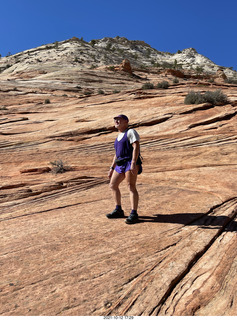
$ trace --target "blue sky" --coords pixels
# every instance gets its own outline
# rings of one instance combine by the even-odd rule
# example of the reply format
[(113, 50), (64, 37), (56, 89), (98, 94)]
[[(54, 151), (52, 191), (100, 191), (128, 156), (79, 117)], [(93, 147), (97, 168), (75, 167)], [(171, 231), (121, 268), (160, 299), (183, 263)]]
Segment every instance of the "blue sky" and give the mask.
[(233, 68), (237, 71), (237, 25), (236, 21), (237, 1), (233, 0), (139, 0), (57, 0), (0, 0), (1, 15), (0, 24), (0, 55), (5, 56), (9, 51), (13, 54), (45, 44), (68, 39), (75, 36), (88, 41), (105, 37), (114, 37), (118, 36), (125, 37), (131, 40), (143, 40), (157, 50), (174, 53), (180, 50), (191, 47), (195, 48), (199, 53), (204, 55), (219, 65)]

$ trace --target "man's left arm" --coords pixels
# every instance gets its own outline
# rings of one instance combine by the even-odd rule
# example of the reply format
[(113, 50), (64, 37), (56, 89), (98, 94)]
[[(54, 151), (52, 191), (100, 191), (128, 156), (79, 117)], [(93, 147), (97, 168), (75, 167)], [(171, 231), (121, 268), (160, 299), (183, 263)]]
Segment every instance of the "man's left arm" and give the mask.
[(130, 169), (134, 174), (136, 171), (136, 163), (139, 155), (140, 147), (139, 141), (134, 141), (136, 142), (132, 143), (133, 149), (132, 160), (131, 165), (131, 169)]

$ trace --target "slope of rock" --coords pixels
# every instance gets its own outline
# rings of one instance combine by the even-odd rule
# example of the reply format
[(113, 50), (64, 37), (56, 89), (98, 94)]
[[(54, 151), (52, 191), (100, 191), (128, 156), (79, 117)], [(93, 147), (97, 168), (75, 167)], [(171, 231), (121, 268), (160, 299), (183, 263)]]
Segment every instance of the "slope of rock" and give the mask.
[[(133, 75), (99, 68), (94, 70), (65, 69), (63, 62), (56, 78), (39, 73), (45, 68), (50, 70), (50, 64), (42, 64), (42, 70), (35, 74), (33, 63), (29, 68), (13, 70), (8, 75), (5, 70), (0, 76), (0, 172), (1, 176), (0, 195), (1, 278), (0, 285), (0, 316), (41, 316), (170, 315), (236, 316), (236, 286), (237, 176), (236, 145), (237, 94), (235, 85), (181, 79), (177, 85), (172, 83), (175, 76), (134, 70)], [(116, 134), (113, 125), (113, 116), (122, 113), (127, 114), (131, 124), (140, 134), (144, 171), (138, 178), (138, 188), (140, 196), (139, 223), (129, 226), (122, 220), (111, 221), (104, 216), (114, 208), (108, 185), (107, 173), (114, 153), (113, 144)], [(202, 91), (221, 89), (228, 97), (228, 103), (222, 107), (209, 104), (195, 105), (184, 105), (184, 99), (189, 90)], [(142, 90), (142, 85), (146, 82), (155, 82), (167, 80), (171, 83), (168, 89)], [(124, 182), (121, 187), (125, 214), (129, 214), (130, 206), (127, 188)], [(59, 159), (65, 171), (56, 175)], [(24, 79), (19, 77), (24, 70)]]
[[(179, 69), (182, 68), (190, 70), (195, 74), (197, 68), (209, 74), (215, 74), (220, 67), (206, 57), (198, 53), (195, 49), (191, 48), (185, 49), (174, 54), (159, 51), (142, 41), (134, 40), (129, 40), (123, 37), (109, 38), (105, 38), (96, 40), (92, 40), (88, 43), (82, 39), (74, 37), (71, 39), (41, 46), (33, 49), (28, 50), (6, 57), (0, 59), (0, 71), (8, 77), (14, 74), (18, 77), (33, 77), (51, 73), (51, 77), (57, 77), (57, 73), (66, 68), (70, 68), (68, 71), (75, 69), (79, 70), (91, 68), (91, 69), (107, 65), (118, 65), (122, 60), (127, 59), (131, 61), (134, 68), (146, 68), (157, 67), (161, 68), (166, 67)], [(237, 78), (236, 72), (230, 68), (221, 67), (222, 70), (228, 78)]]

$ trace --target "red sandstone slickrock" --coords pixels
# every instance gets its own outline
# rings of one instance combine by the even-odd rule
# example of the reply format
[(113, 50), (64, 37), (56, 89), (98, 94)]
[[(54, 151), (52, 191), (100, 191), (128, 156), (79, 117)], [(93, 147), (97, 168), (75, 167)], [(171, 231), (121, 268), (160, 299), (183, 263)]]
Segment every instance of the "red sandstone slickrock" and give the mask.
[[(178, 83), (173, 83), (175, 75), (132, 68), (133, 74), (110, 70), (102, 67), (85, 69), (65, 68), (45, 74), (34, 69), (21, 71), (19, 69), (0, 73), (0, 171), (1, 176), (0, 193), (0, 259), (1, 269), (0, 292), (0, 316), (89, 316), (106, 315), (237, 316), (236, 280), (237, 182), (237, 85), (188, 77), (180, 77)], [(141, 153), (143, 157), (143, 172), (138, 178), (138, 189), (140, 196), (139, 214), (140, 222), (134, 225), (126, 225), (123, 219), (112, 221), (104, 216), (114, 208), (108, 184), (107, 173), (114, 153), (113, 144), (117, 134), (113, 126), (113, 116), (121, 113), (129, 117), (131, 127), (135, 127), (141, 137)], [(202, 92), (220, 89), (228, 96), (228, 102), (223, 107), (210, 104), (194, 105), (184, 105), (184, 98), (190, 90)], [(169, 81), (169, 89), (141, 90), (142, 85), (146, 82), (157, 83), (164, 80)], [(129, 214), (130, 207), (127, 186), (123, 182), (121, 189), (125, 214)], [(56, 173), (55, 166), (60, 163), (64, 168), (63, 173)]]

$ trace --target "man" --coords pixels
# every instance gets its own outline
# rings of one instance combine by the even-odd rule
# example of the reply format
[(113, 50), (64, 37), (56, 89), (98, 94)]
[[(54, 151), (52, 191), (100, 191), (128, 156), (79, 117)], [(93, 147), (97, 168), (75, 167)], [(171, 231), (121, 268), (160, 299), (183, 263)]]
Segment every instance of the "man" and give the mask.
[(107, 214), (107, 218), (111, 219), (114, 218), (120, 218), (124, 217), (124, 211), (122, 210), (121, 199), (121, 194), (119, 188), (120, 183), (125, 179), (128, 185), (129, 190), (130, 194), (131, 212), (129, 216), (125, 221), (128, 224), (132, 224), (138, 222), (138, 216), (137, 212), (139, 197), (136, 187), (137, 175), (141, 173), (142, 169), (140, 155), (140, 146), (139, 142), (140, 138), (136, 130), (132, 129), (128, 129), (128, 123), (129, 121), (127, 116), (122, 114), (114, 117), (115, 128), (118, 129), (119, 134), (114, 144), (115, 150), (115, 155), (111, 166), (108, 175), (110, 179), (110, 188), (111, 188), (116, 206), (114, 212)]

